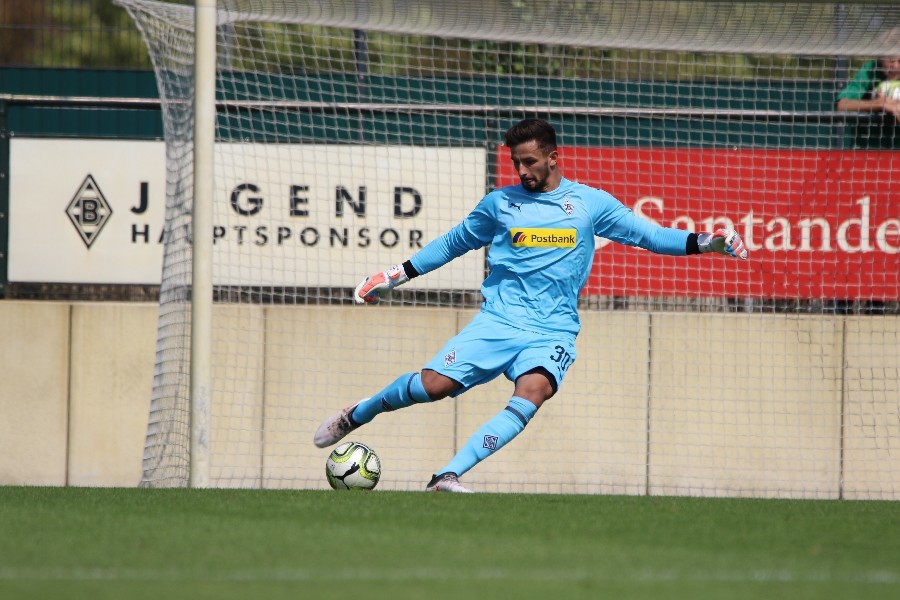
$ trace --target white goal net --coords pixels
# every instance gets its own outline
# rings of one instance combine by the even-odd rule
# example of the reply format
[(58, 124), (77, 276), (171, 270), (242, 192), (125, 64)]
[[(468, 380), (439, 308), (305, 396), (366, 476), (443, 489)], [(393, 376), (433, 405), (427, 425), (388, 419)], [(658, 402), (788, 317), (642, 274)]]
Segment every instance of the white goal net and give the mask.
[[(662, 224), (697, 231), (733, 225), (750, 248), (750, 261), (663, 257), (599, 240), (592, 274), (582, 294), (578, 357), (561, 388), (513, 443), (466, 474), (464, 481), (476, 491), (900, 499), (900, 133), (888, 102), (873, 109), (874, 86), (900, 55), (900, 5), (619, 0), (540, 3), (494, 0), (452, 2), (230, 0), (218, 2), (214, 227), (213, 236), (213, 360), (210, 484), (224, 487), (325, 488), (325, 451), (312, 446), (312, 433), (323, 418), (421, 367), (479, 310), (486, 251), (472, 252), (410, 283), (376, 308), (352, 305), (351, 289), (365, 276), (402, 261), (462, 220), (488, 190), (518, 181), (502, 142), (504, 130), (524, 117), (544, 117), (558, 129), (563, 176), (609, 191), (637, 213)], [(143, 486), (187, 486), (190, 463), (190, 342), (194, 9), (188, 5), (142, 0), (115, 0), (130, 12), (150, 48), (163, 105), (168, 171), (165, 251), (154, 389), (145, 451)], [(379, 416), (352, 436), (378, 451), (384, 472), (379, 489), (418, 490), (484, 422), (505, 406), (513, 387), (503, 377), (458, 397)]]

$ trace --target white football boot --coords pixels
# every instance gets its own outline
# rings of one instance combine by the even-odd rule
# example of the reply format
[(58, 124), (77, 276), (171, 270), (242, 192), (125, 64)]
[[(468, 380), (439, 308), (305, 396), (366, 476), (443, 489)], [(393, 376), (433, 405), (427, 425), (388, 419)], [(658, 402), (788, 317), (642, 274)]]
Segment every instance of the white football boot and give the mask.
[(350, 415), (361, 401), (347, 407), (327, 418), (322, 422), (316, 431), (314, 437), (314, 444), (320, 448), (325, 448), (338, 442), (351, 432), (360, 426), (352, 421)]
[(433, 492), (475, 493), (459, 483), (458, 477), (455, 473), (447, 472), (433, 477), (426, 487), (426, 491)]

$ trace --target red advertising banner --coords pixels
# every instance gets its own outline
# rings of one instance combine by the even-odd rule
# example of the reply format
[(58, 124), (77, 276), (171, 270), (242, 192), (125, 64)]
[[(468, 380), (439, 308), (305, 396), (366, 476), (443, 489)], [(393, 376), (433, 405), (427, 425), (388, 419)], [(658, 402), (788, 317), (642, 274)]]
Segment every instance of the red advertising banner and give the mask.
[[(711, 231), (720, 226), (733, 227), (742, 235), (751, 255), (748, 261), (724, 260), (719, 257), (666, 257), (600, 240), (586, 294), (661, 296), (674, 295), (776, 298), (785, 299), (869, 299), (892, 300), (900, 299), (900, 153), (887, 151), (599, 148), (560, 148), (560, 163), (564, 177), (609, 191), (639, 215), (662, 225), (694, 231)], [(499, 149), (498, 185), (519, 182), (504, 148)]]

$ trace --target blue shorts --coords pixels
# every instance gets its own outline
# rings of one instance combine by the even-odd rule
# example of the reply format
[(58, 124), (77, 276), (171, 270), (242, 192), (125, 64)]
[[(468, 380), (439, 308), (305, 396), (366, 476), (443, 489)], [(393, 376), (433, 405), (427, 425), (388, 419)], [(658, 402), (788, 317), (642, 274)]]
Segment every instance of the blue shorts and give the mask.
[(542, 367), (556, 379), (552, 382), (555, 392), (561, 384), (567, 370), (576, 359), (575, 336), (565, 333), (536, 333), (516, 328), (493, 317), (489, 314), (480, 311), (463, 330), (450, 340), (424, 368), (435, 371), (456, 381), (463, 386), (451, 396), (456, 396), (475, 386), (491, 381), (502, 373), (511, 381), (536, 368)]

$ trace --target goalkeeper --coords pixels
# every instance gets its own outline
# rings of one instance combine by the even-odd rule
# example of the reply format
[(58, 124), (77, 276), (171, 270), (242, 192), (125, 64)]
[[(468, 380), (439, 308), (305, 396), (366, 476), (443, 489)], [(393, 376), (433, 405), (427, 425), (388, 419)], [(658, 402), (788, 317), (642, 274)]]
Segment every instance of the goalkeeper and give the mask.
[(731, 229), (699, 234), (658, 226), (636, 216), (609, 193), (564, 179), (559, 171), (556, 132), (550, 124), (538, 119), (526, 119), (509, 128), (504, 139), (521, 184), (499, 188), (487, 194), (463, 221), (404, 262), (365, 279), (354, 290), (354, 302), (373, 304), (400, 284), (438, 268), (469, 251), (490, 245), (488, 257), (489, 274), (481, 288), (484, 299), (480, 313), (418, 372), (404, 374), (381, 391), (325, 419), (313, 436), (317, 447), (328, 447), (382, 412), (456, 396), (503, 373), (514, 384), (514, 392), (506, 407), (474, 433), (462, 449), (425, 485), (428, 491), (470, 492), (457, 479), (520, 434), (545, 401), (554, 396), (576, 356), (575, 339), (581, 327), (576, 302), (590, 272), (595, 248), (594, 235), (666, 255), (717, 253), (746, 260), (747, 252), (739, 235)]

